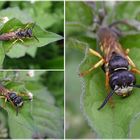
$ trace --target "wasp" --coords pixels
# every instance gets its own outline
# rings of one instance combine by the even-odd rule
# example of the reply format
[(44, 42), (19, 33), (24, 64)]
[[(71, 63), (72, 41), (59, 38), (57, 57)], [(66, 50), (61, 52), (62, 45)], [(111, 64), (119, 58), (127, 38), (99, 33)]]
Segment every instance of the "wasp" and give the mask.
[(35, 26), (35, 22), (31, 28), (29, 28), (30, 23), (29, 25), (28, 23), (25, 27), (25, 28), (22, 29), (20, 28), (15, 31), (13, 31), (6, 33), (0, 35), (0, 41), (5, 41), (16, 40), (11, 44), (15, 44), (17, 41), (21, 41), (23, 43), (24, 42), (23, 39), (29, 38), (33, 38), (33, 37), (38, 41), (39, 41), (35, 35), (33, 35), (33, 29)]
[[(32, 100), (32, 97), (30, 95), (24, 94), (18, 94), (15, 92), (11, 91), (6, 88), (1, 84), (0, 85), (0, 94), (1, 94), (0, 98), (4, 98), (5, 100), (3, 107), (5, 107), (5, 104), (7, 101), (11, 103), (12, 105), (16, 110), (16, 115), (18, 115), (18, 112), (19, 108), (23, 106), (24, 102), (24, 100)], [(28, 97), (28, 99), (24, 99), (21, 97), (26, 96)]]
[[(92, 49), (89, 49), (89, 51), (92, 55), (97, 56), (100, 60), (89, 69), (81, 73), (80, 72), (80, 76), (85, 76), (90, 73), (94, 70), (100, 66), (102, 67), (105, 73), (105, 85), (107, 90), (109, 91), (109, 88), (111, 88), (111, 90), (101, 105), (98, 109), (99, 110), (103, 108), (110, 99), (114, 93), (119, 96), (125, 97), (130, 95), (134, 87), (140, 88), (140, 85), (136, 85), (136, 80), (135, 73), (140, 74), (140, 70), (138, 70), (136, 66), (129, 56), (129, 49), (124, 50), (119, 42), (119, 37), (118, 33), (114, 30), (113, 26), (100, 26), (97, 32), (98, 46), (101, 53), (98, 52)], [(102, 56), (101, 54), (102, 52)]]

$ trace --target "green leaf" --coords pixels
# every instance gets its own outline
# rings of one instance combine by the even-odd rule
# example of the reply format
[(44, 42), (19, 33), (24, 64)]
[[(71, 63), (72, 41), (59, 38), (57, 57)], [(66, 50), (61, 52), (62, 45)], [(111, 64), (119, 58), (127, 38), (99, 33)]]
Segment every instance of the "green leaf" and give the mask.
[(75, 35), (76, 38), (77, 36), (78, 35), (85, 34), (89, 31), (93, 28), (88, 26), (92, 25), (93, 21), (93, 15), (91, 7), (89, 7), (86, 3), (82, 2), (66, 2), (66, 34), (69, 35)]
[(5, 112), (1, 106), (0, 108), (1, 109), (0, 116), (0, 138), (2, 139), (3, 137), (3, 139), (8, 137), (8, 125), (7, 121), (8, 115), (6, 111)]
[(1, 68), (5, 57), (5, 53), (4, 49), (2, 45), (2, 43), (0, 43), (0, 66)]
[(25, 55), (27, 48), (20, 44), (15, 44), (13, 48), (11, 49), (10, 50), (7, 54), (7, 56), (9, 56), (11, 58), (19, 58)]
[(31, 22), (32, 22), (32, 18), (30, 17), (26, 11), (23, 11), (18, 8), (19, 7), (16, 7), (12, 8), (8, 8), (3, 10), (2, 9), (0, 13), (0, 17), (8, 17), (10, 21), (12, 18), (17, 18), (18, 19), (22, 22), (24, 23)]
[(82, 23), (86, 25), (91, 25), (93, 21), (93, 15), (91, 7), (90, 7), (86, 4), (83, 2), (68, 2), (67, 0), (66, 4), (66, 8), (67, 6), (66, 11), (66, 21), (70, 21), (75, 22), (73, 21), (77, 22)]
[[(43, 134), (47, 135), (48, 138), (63, 138), (63, 116), (62, 118), (63, 113), (61, 113), (60, 109), (54, 106), (54, 104), (50, 104), (47, 98), (46, 93), (45, 94), (46, 89), (43, 89), (37, 92), (36, 93), (37, 99), (36, 103), (34, 100), (33, 108), (34, 106), (33, 113), (33, 118), (38, 128), (39, 132), (43, 135)], [(38, 94), (41, 92), (43, 94)], [(45, 98), (47, 99), (44, 99)]]
[[(120, 39), (120, 41), (123, 47), (128, 48), (133, 48), (134, 47), (139, 48), (140, 44), (140, 34), (136, 33), (138, 34), (130, 34), (125, 36)], [(134, 42), (134, 40), (135, 40), (135, 41)]]
[(88, 28), (88, 27), (78, 22), (67, 22), (66, 25), (66, 34), (69, 35), (74, 35), (72, 34), (78, 35), (78, 34), (87, 32)]
[(37, 47), (31, 46), (29, 49), (28, 47), (26, 52), (28, 52), (26, 53), (33, 57), (35, 57), (37, 51)]
[[(51, 1), (37, 1), (33, 3), (26, 2), (23, 4), (23, 8), (26, 10), (23, 10), (30, 14), (34, 21), (40, 25), (40, 26), (44, 28), (48, 28), (52, 26), (56, 21), (57, 23), (56, 18), (54, 18), (52, 11), (50, 14), (49, 11), (50, 13), (49, 9), (51, 9), (52, 5)], [(44, 22), (45, 21), (47, 22)]]
[(137, 139), (140, 138), (139, 129), (140, 129), (139, 125), (140, 127), (140, 113), (139, 113), (135, 115), (130, 124), (129, 129), (129, 137), (134, 139), (137, 138)]
[(129, 2), (121, 2), (117, 3), (115, 7), (115, 11), (114, 16), (115, 14), (114, 18), (115, 20), (120, 19), (130, 19), (128, 20), (132, 19), (135, 19), (138, 14), (139, 16), (140, 9), (139, 11), (139, 6), (140, 2), (138, 1), (131, 1)]
[[(37, 47), (41, 47), (53, 42), (57, 41), (62, 39), (62, 37), (54, 33), (50, 32), (48, 32), (42, 29), (37, 25), (35, 25), (34, 29), (31, 31), (33, 31), (33, 35), (37, 37), (36, 38), (40, 41), (37, 41), (34, 37), (28, 38), (23, 39), (21, 38), (23, 41), (22, 43), (19, 39), (18, 41), (14, 43), (14, 41), (17, 39), (14, 39), (10, 41), (3, 41), (3, 46), (5, 50), (5, 52), (7, 52), (14, 48), (17, 48), (19, 46), (18, 50), (17, 50), (18, 52), (17, 57), (16, 54), (10, 53), (11, 54), (7, 54), (12, 58), (16, 57), (16, 58), (20, 57), (24, 55), (25, 55), (26, 51), (31, 54), (31, 49), (30, 51), (24, 48), (25, 47), (31, 48), (29, 47), (33, 48), (33, 47), (35, 48), (34, 51), (36, 51), (36, 46)], [(25, 26), (29, 26), (29, 28), (32, 28), (34, 24), (35, 23), (32, 23), (28, 24), (30, 23), (24, 24), (22, 23), (18, 20), (14, 18), (15, 19), (12, 19), (7, 22), (6, 23), (1, 30), (1, 34), (9, 32), (11, 30), (16, 31), (18, 29), (23, 29), (27, 27)], [(33, 56), (35, 52), (32, 52), (32, 54)], [(25, 49), (20, 49), (21, 47)], [(14, 49), (12, 52), (13, 52), (16, 50)]]
[[(34, 95), (34, 99), (33, 99), (32, 103), (29, 103), (25, 102), (24, 105), (20, 111), (18, 116), (17, 117), (14, 110), (13, 112), (12, 108), (10, 111), (8, 107), (9, 116), (9, 120), (10, 136), (13, 138), (31, 138), (39, 136), (42, 138), (48, 137), (49, 138), (62, 138), (63, 136), (63, 121), (61, 111), (56, 107), (52, 104), (50, 104), (47, 98), (47, 96), (50, 96), (46, 91), (45, 87), (44, 89), (33, 91)], [(18, 126), (18, 130), (17, 130), (13, 128), (17, 128)]]

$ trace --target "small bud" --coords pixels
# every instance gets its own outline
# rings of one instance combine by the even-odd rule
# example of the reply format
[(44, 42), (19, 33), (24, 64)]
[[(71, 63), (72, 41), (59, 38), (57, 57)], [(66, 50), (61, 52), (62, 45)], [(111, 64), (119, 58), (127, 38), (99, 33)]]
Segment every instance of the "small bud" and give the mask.
[(30, 1), (32, 5), (33, 4), (35, 3), (35, 0), (32, 0)]
[(9, 19), (8, 17), (4, 17), (0, 19), (3, 21), (1, 22), (5, 23), (10, 20)]
[(34, 77), (35, 73), (34, 70), (29, 70), (27, 73), (28, 76), (30, 77)]
[(33, 100), (33, 94), (30, 92), (26, 93), (28, 94), (30, 100)]

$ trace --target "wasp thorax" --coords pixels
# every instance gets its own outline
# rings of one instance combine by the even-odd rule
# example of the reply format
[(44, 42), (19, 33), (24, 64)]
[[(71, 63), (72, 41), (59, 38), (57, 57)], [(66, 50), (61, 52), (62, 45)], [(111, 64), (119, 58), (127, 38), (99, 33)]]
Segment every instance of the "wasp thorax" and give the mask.
[(109, 62), (109, 69), (110, 73), (115, 72), (113, 71), (124, 70), (128, 70), (128, 68), (129, 64), (127, 60), (121, 56), (116, 54), (115, 54), (113, 55), (112, 56), (112, 57)]
[(115, 90), (115, 93), (118, 95), (122, 96), (129, 95), (133, 88), (133, 84), (134, 86), (136, 82), (136, 79), (134, 75), (134, 74), (129, 71), (124, 70), (121, 70), (117, 71), (111, 74), (110, 77), (110, 85), (113, 90)]
[(23, 101), (22, 97), (19, 96), (15, 93), (9, 93), (9, 97), (11, 101), (12, 101), (15, 106), (19, 107), (23, 105)]

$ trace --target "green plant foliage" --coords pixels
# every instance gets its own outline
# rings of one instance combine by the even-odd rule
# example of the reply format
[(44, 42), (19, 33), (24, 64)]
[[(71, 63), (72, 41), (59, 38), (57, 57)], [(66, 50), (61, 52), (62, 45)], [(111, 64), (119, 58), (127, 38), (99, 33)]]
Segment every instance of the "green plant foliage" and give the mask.
[[(112, 108), (110, 103), (108, 102), (106, 106), (102, 110), (98, 111), (97, 109), (102, 103), (108, 94), (105, 88), (105, 75), (101, 68), (98, 68), (83, 78), (82, 79), (82, 86), (81, 105), (81, 109), (88, 124), (96, 133), (98, 138), (140, 138), (139, 133), (139, 116), (140, 108), (139, 110), (140, 103), (136, 100), (140, 98), (139, 89), (133, 89), (131, 96), (126, 98), (121, 98), (114, 94), (113, 98), (114, 108)], [(74, 34), (67, 34), (67, 46), (75, 48), (75, 47), (81, 50), (87, 52), (81, 64), (79, 69), (80, 69), (79, 73), (89, 69), (97, 62), (100, 60), (97, 57), (93, 56), (88, 53), (88, 48), (92, 48), (92, 49), (97, 50), (96, 45), (96, 41), (94, 37), (90, 38), (88, 30), (88, 34), (80, 35), (79, 29), (74, 31)], [(114, 13), (110, 12), (114, 7), (109, 8), (109, 2), (106, 2), (107, 9), (111, 10), (107, 13), (106, 23), (111, 24), (112, 21), (125, 19), (133, 19), (133, 20), (137, 18), (137, 22), (139, 23), (137, 13), (139, 13), (139, 9), (138, 6), (133, 6), (139, 4), (139, 2), (119, 2), (115, 4), (116, 11)], [(132, 28), (137, 25), (134, 23), (131, 27), (127, 28), (128, 29), (124, 31), (134, 31), (132, 32), (126, 32), (125, 36), (120, 38), (120, 43), (124, 49), (129, 48), (130, 50), (129, 56), (130, 56), (138, 68), (140, 68), (140, 64), (139, 61), (140, 57), (138, 53), (139, 51), (139, 46), (140, 42), (139, 35), (139, 30)], [(139, 75), (136, 75), (137, 83), (140, 84), (140, 79)], [(127, 5), (133, 5), (129, 10), (125, 10), (128, 8)], [(120, 29), (125, 29), (123, 24), (123, 28), (120, 24)], [(75, 11), (73, 14), (78, 15)], [(93, 15), (97, 17), (97, 13)], [(91, 27), (89, 26), (86, 28), (88, 29)], [(82, 25), (85, 22), (81, 22)], [(77, 32), (77, 36), (75, 35)], [(85, 51), (86, 46), (87, 48)], [(68, 4), (71, 2), (67, 3)], [(126, 8), (125, 6), (126, 3)], [(76, 8), (79, 9), (81, 8)]]
[(46, 81), (42, 81), (44, 84), (45, 85), (47, 86), (49, 91), (51, 91), (51, 93), (53, 93), (56, 99), (57, 97), (58, 101), (57, 99), (56, 104), (57, 106), (61, 106), (63, 109), (64, 99), (64, 89), (60, 87), (63, 87), (64, 83), (64, 72), (62, 71), (60, 71), (57, 75), (56, 77), (56, 72), (52, 72), (54, 71), (50, 72), (49, 72), (43, 75), (43, 76), (47, 77), (47, 83)]
[(66, 7), (66, 34), (69, 35), (73, 34), (77, 35), (79, 33), (80, 35), (80, 33), (84, 34), (89, 30), (89, 26), (92, 25), (92, 21), (93, 15), (92, 10), (89, 6), (82, 2), (67, 2), (66, 5), (67, 9)]
[[(67, 9), (66, 7), (66, 20), (69, 21), (81, 22), (85, 24), (86, 25), (91, 25), (92, 23), (92, 17), (93, 19), (92, 15), (92, 11), (85, 3), (81, 2), (67, 2), (66, 5)], [(78, 14), (75, 14), (76, 13)]]
[[(16, 111), (14, 107), (8, 102), (7, 101), (5, 110), (7, 111), (8, 115), (8, 119), (7, 119), (9, 130), (9, 136), (12, 138), (42, 138), (63, 138), (63, 115), (62, 111), (59, 107), (55, 106), (55, 99), (51, 93), (45, 88), (47, 87), (43, 85), (41, 81), (42, 81), (41, 75), (45, 73), (41, 71), (35, 72), (35, 76), (31, 78), (31, 77), (28, 76), (27, 71), (23, 72), (1, 72), (1, 79), (6, 80), (4, 83), (3, 81), (3, 83), (5, 87), (14, 91), (18, 93), (22, 93), (21, 92), (26, 94), (30, 91), (33, 95), (33, 99), (32, 101), (28, 100), (24, 101), (24, 104), (19, 110), (18, 116), (16, 116)], [(60, 87), (60, 90), (64, 88), (62, 87), (64, 86)], [(55, 75), (59, 74), (56, 71)], [(27, 97), (23, 97), (23, 98), (28, 99)]]
[[(37, 41), (34, 37), (26, 39), (24, 42), (19, 41), (21, 40), (17, 41), (20, 42), (20, 46), (24, 46), (21, 48), (26, 48), (29, 47), (29, 48), (33, 46), (36, 47), (41, 47), (52, 42), (62, 39), (62, 37), (56, 34), (49, 32), (46, 31), (41, 29), (39, 26), (36, 25), (35, 26), (33, 30), (33, 35), (35, 35), (38, 40)], [(15, 19), (12, 19), (10, 20), (5, 24), (1, 30), (1, 32), (2, 34), (7, 32), (11, 29), (12, 29), (13, 25), (15, 27), (17, 27), (13, 29), (16, 30), (20, 28), (22, 29), (26, 29), (26, 25), (27, 27), (29, 24), (29, 28), (32, 28), (34, 25), (34, 23), (24, 24), (22, 24), (19, 20)], [(15, 47), (13, 43), (13, 41), (8, 41), (10, 42), (4, 42), (3, 45), (5, 49), (5, 52), (9, 52), (7, 51), (12, 50), (11, 48)], [(23, 51), (20, 47), (20, 49), (17, 50), (21, 50), (22, 54), (24, 51), (25, 50), (25, 54), (26, 53), (26, 49), (25, 49)], [(18, 55), (17, 53), (17, 57), (20, 57), (20, 51)], [(15, 55), (15, 53), (13, 50), (13, 55)], [(16, 44), (16, 47), (18, 47), (18, 44)], [(11, 57), (13, 57), (12, 54)]]
[[(29, 24), (28, 28), (32, 28), (33, 24), (36, 23), (35, 27), (33, 29), (33, 35), (37, 37), (39, 41), (35, 40), (35, 38), (24, 38), (23, 41), (25, 42), (17, 41), (16, 43), (12, 44), (16, 39), (15, 39), (8, 41), (2, 41), (2, 45), (5, 50), (5, 56), (4, 61), (5, 62), (1, 61), (2, 66), (5, 68), (15, 67), (14, 61), (18, 61), (18, 63), (16, 63), (16, 68), (31, 68), (29, 67), (38, 68), (54, 68), (54, 64), (56, 69), (60, 67), (63, 68), (63, 59), (62, 61), (63, 51), (63, 43), (55, 42), (63, 39), (64, 15), (63, 17), (64, 13), (63, 2), (52, 2), (46, 1), (36, 2), (30, 3), (32, 2), (16, 1), (18, 2), (12, 1), (8, 2), (4, 2), (6, 3), (1, 2), (0, 22), (1, 26), (0, 34), (6, 33), (20, 29), (25, 29), (26, 27), (25, 26)], [(53, 43), (53, 47), (54, 46), (60, 49), (54, 49), (52, 53), (58, 55), (52, 55), (52, 58), (46, 57), (48, 54), (46, 53), (45, 55), (39, 52), (39, 50), (42, 50), (42, 52), (46, 52), (50, 50), (45, 48), (51, 46), (50, 43)], [(48, 67), (47, 66), (44, 61), (43, 67), (39, 63), (35, 63), (34, 59), (36, 59), (36, 62), (40, 62), (40, 60), (41, 56), (44, 60), (49, 61), (51, 61)], [(4, 23), (3, 19), (8, 17), (9, 21), (5, 23)], [(24, 65), (24, 61), (29, 62)], [(43, 47), (39, 49), (38, 47)], [(24, 66), (25, 67), (21, 67), (19, 66)], [(61, 51), (62, 53), (58, 53)], [(35, 66), (38, 65), (38, 67)]]
[[(38, 40), (37, 40), (34, 38), (33, 37), (25, 40), (24, 42), (22, 42), (19, 40), (17, 41), (21, 43), (20, 44), (12, 44), (14, 41), (13, 40), (6, 42), (4, 40), (3, 45), (3, 46), (5, 50), (5, 52), (6, 52), (10, 51), (10, 55), (7, 55), (13, 58), (14, 56), (17, 57), (17, 58), (23, 56), (23, 54), (25, 54), (27, 49), (25, 48), (29, 47), (29, 48), (33, 46), (36, 48), (37, 47), (41, 47), (52, 42), (62, 39), (62, 37), (53, 33), (49, 32), (46, 31), (41, 29), (39, 26), (35, 25), (35, 26), (33, 30), (33, 35), (35, 35), (36, 36)], [(14, 18), (14, 19), (9, 20), (3, 27), (1, 30), (1, 34), (7, 33), (11, 29), (13, 29), (15, 31), (18, 29), (25, 29), (28, 24), (30, 29), (32, 27), (34, 23), (27, 24), (23, 24), (18, 20)], [(12, 50), (12, 48), (16, 48), (16, 49)], [(13, 26), (14, 28), (14, 29), (12, 28)], [(16, 45), (16, 47), (14, 46)], [(16, 52), (16, 56), (15, 55)], [(17, 51), (16, 50), (17, 48)]]

